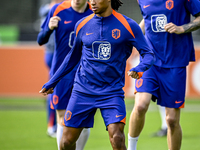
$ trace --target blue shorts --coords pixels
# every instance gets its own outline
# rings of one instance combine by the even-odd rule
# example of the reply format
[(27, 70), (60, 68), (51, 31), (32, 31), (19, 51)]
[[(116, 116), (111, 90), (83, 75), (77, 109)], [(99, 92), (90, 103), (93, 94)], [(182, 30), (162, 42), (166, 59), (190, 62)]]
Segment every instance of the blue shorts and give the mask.
[(64, 77), (56, 86), (54, 89), (54, 93), (51, 95), (53, 95), (51, 103), (51, 108), (53, 108), (57, 110), (65, 110), (67, 107), (71, 94), (73, 86), (74, 80), (75, 79), (67, 79)]
[(155, 101), (157, 100), (157, 104), (165, 107), (174, 108), (184, 108), (185, 99), (186, 79), (186, 67), (172, 68), (163, 68), (156, 66), (152, 66), (149, 70), (145, 71), (141, 79), (136, 80), (135, 89), (136, 87), (136, 92), (146, 92), (152, 94), (152, 100)]
[(90, 95), (79, 92), (73, 90), (69, 103), (67, 107), (64, 119), (64, 125), (69, 127), (80, 128), (82, 127), (89, 128), (93, 127), (94, 121), (94, 116), (96, 112), (97, 108), (99, 108), (101, 112), (102, 118), (103, 116), (104, 122), (106, 127), (110, 124), (118, 122), (121, 122), (125, 124), (126, 118), (126, 111), (124, 99), (124, 95), (116, 95), (98, 96)]

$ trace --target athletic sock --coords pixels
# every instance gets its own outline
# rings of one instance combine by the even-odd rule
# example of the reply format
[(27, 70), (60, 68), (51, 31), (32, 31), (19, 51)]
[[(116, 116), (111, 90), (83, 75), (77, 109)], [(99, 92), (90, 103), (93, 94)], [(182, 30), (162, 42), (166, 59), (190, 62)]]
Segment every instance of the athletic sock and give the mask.
[(76, 150), (83, 150), (88, 139), (90, 134), (90, 128), (84, 128), (81, 133), (77, 141), (76, 142)]
[(159, 106), (159, 110), (162, 123), (161, 128), (162, 129), (167, 129), (166, 116), (165, 107), (161, 106)]
[(62, 126), (59, 124), (57, 124), (57, 142), (58, 150), (60, 150), (60, 144), (63, 132), (63, 126)]
[(135, 138), (131, 137), (128, 133), (128, 149), (126, 150), (136, 150), (137, 146), (137, 143), (139, 136), (137, 137), (133, 137)]

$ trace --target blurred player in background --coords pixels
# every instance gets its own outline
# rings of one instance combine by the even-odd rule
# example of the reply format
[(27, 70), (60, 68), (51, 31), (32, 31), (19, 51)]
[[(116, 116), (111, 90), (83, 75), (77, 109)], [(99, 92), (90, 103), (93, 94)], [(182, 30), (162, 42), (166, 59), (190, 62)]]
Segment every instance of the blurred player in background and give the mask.
[(89, 0), (94, 14), (82, 19), (76, 24), (75, 31), (76, 36), (74, 45), (72, 49), (60, 67), (51, 79), (45, 84), (40, 92), (45, 95), (53, 92), (53, 88), (57, 86), (64, 76), (70, 74), (71, 70), (80, 63), (76, 73), (74, 85), (70, 99), (66, 111), (64, 121), (65, 126), (63, 130), (63, 134), (61, 142), (61, 149), (64, 150), (75, 150), (75, 143), (79, 136), (83, 128), (89, 128), (93, 127), (95, 113), (98, 108), (100, 109), (106, 128), (108, 131), (109, 137), (113, 150), (126, 150), (125, 142), (124, 129), (126, 117), (126, 110), (124, 100), (124, 92), (123, 90), (125, 78), (126, 61), (129, 57), (131, 55), (133, 46), (137, 49), (141, 56), (141, 60), (139, 64), (130, 70), (129, 75), (134, 78), (140, 78), (145, 70), (151, 67), (154, 61), (154, 55), (152, 51), (149, 47), (140, 28), (136, 22), (129, 18), (115, 11), (123, 4), (120, 0)]
[[(47, 134), (51, 137), (56, 137), (57, 124), (56, 123), (56, 114), (55, 109), (51, 108), (50, 106), (50, 102), (53, 96), (52, 95), (48, 95), (47, 100), (47, 119), (48, 123)], [(55, 49), (55, 45), (54, 34), (51, 34), (48, 41), (45, 45), (45, 62), (49, 70), (51, 69), (52, 62), (54, 49)], [(52, 0), (51, 3), (46, 4), (41, 6), (39, 10), (39, 14), (41, 18), (42, 25), (51, 8), (57, 3), (59, 3), (63, 1), (64, 0)]]
[(167, 127), (166, 116), (165, 107), (159, 106), (158, 106), (161, 122), (161, 126), (160, 130), (159, 130), (156, 132), (152, 134), (152, 136), (157, 137), (163, 137), (167, 135)]
[[(191, 32), (199, 28), (200, 28), (200, 0), (167, 0), (163, 1), (159, 0), (138, 0), (139, 5), (144, 19), (141, 21), (140, 26), (145, 34), (147, 41), (152, 48), (156, 57), (156, 60), (153, 66), (143, 74), (142, 78), (136, 81), (136, 87), (135, 104), (130, 117), (129, 127), (128, 150), (136, 150), (136, 147), (139, 136), (143, 128), (145, 120), (145, 115), (148, 109), (151, 100), (156, 101), (157, 99), (157, 104), (165, 107), (166, 111), (167, 132), (168, 150), (181, 150), (182, 134), (180, 123), (180, 108), (184, 108), (185, 99), (186, 77), (186, 67), (190, 61), (195, 61), (194, 47)], [(190, 18), (192, 14), (195, 18), (192, 22)]]
[[(50, 35), (55, 31), (55, 45), (56, 43), (53, 59), (52, 66), (50, 72), (51, 77), (55, 73), (60, 66), (65, 57), (71, 49), (73, 45), (74, 37), (74, 28), (77, 21), (82, 18), (92, 13), (90, 6), (87, 2), (87, 0), (74, 0), (70, 1), (65, 1), (61, 3), (54, 5), (48, 14), (45, 21), (42, 26), (42, 31), (38, 35), (38, 42), (40, 46), (48, 42)], [(66, 75), (58, 84), (54, 90), (52, 102), (52, 106), (56, 109), (57, 119), (57, 141), (58, 149), (60, 150), (59, 146), (63, 131), (63, 121), (66, 108), (67, 107), (74, 81), (74, 77), (77, 67), (75, 67), (70, 74)], [(90, 133), (89, 129), (84, 129), (77, 143), (77, 150), (82, 150), (85, 145)]]

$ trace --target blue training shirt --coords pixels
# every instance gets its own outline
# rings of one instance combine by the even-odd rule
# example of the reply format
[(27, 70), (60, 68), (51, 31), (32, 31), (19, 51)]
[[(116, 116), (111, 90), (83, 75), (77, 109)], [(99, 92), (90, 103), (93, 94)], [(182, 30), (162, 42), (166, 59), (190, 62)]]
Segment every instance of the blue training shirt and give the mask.
[[(56, 16), (60, 17), (61, 19), (58, 24), (58, 28), (55, 28), (55, 42), (56, 44), (53, 59), (52, 63), (52, 67), (50, 71), (50, 75), (53, 75), (62, 63), (65, 57), (69, 52), (71, 49), (73, 45), (74, 39), (74, 28), (77, 21), (88, 15), (92, 14), (92, 9), (91, 11), (89, 3), (88, 5), (88, 9), (83, 13), (76, 12), (71, 6), (71, 1), (64, 1), (64, 2), (57, 4), (54, 5), (48, 14), (48, 15), (45, 20), (41, 27), (42, 27), (43, 30), (40, 32), (43, 33), (38, 35), (38, 43), (42, 43), (39, 45), (43, 44), (48, 41), (49, 37), (49, 35), (53, 32), (49, 29), (48, 25), (51, 17)], [(73, 78), (73, 76), (69, 74), (69, 78)]]
[(164, 30), (164, 25), (171, 22), (178, 26), (189, 23), (191, 14), (194, 15), (200, 12), (200, 0), (138, 0), (139, 5), (141, 10), (141, 12), (145, 21), (145, 36), (149, 45), (151, 46), (154, 52), (156, 59), (154, 65), (166, 68), (177, 67), (184, 67), (188, 65), (190, 61), (195, 61), (195, 57), (194, 50), (193, 41), (191, 33), (186, 33), (177, 35), (176, 33), (170, 34)]
[(136, 22), (129, 18), (113, 10), (112, 14), (107, 17), (99, 17), (93, 14), (81, 20), (76, 24), (75, 33), (76, 34), (75, 43), (72, 49), (65, 59), (61, 66), (52, 78), (42, 87), (48, 89), (55, 86), (64, 75), (70, 72), (73, 68), (80, 60), (80, 64), (78, 68), (76, 73), (74, 86), (73, 90), (84, 93), (95, 95), (123, 94), (124, 94), (123, 88), (124, 86), (126, 61), (130, 55), (132, 51), (133, 46), (137, 49), (142, 57), (141, 61), (136, 67), (131, 69), (131, 71), (142, 72), (146, 71), (153, 64), (154, 60), (154, 55), (152, 51), (147, 44), (147, 43), (140, 28)]

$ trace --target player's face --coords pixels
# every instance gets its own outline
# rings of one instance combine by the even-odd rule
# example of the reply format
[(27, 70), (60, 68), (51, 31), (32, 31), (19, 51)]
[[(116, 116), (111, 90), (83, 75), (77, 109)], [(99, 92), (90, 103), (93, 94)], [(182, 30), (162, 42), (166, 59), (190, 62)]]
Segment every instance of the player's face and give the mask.
[(98, 15), (96, 16), (101, 16), (105, 17), (104, 13), (105, 15), (109, 10), (110, 12), (110, 8), (112, 11), (111, 6), (111, 0), (90, 0), (90, 3), (92, 7), (92, 11), (96, 14)]
[(87, 0), (72, 0), (73, 6), (74, 7), (77, 9), (83, 8), (86, 4)]

